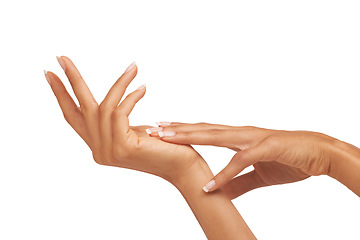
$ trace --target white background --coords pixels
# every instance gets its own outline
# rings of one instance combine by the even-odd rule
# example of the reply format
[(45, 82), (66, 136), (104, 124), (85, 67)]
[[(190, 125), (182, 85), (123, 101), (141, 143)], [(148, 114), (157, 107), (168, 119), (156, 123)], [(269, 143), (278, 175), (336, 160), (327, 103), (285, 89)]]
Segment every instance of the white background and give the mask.
[[(68, 55), (78, 67), (97, 100), (101, 101), (110, 87), (132, 61), (137, 61), (139, 73), (129, 90), (133, 90), (143, 83), (147, 83), (147, 94), (138, 104), (131, 116), (131, 125), (152, 124), (156, 121), (208, 122), (235, 125), (250, 125), (276, 129), (320, 131), (360, 147), (359, 85), (360, 73), (360, 1), (284, 1), (73, 1), (34, 1), (0, 1), (0, 98), (1, 102), (0, 221), (0, 239), (205, 239), (203, 232), (179, 192), (170, 184), (159, 178), (135, 171), (96, 165), (87, 146), (66, 122), (43, 74), (44, 69), (53, 71), (60, 76), (70, 91), (70, 86), (56, 60), (55, 55)], [(329, 177), (320, 176), (297, 183), (258, 189), (239, 197), (234, 203), (258, 239), (359, 239), (360, 199), (344, 186)], [(230, 150), (207, 147), (196, 147), (216, 173), (225, 166), (233, 154)]]

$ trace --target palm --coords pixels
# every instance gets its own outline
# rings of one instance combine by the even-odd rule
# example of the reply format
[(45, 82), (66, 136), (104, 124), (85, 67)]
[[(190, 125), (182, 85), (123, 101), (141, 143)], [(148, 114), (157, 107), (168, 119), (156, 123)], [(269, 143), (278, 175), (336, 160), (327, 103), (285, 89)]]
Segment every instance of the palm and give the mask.
[[(155, 173), (148, 169), (154, 169), (162, 171), (160, 172), (171, 173), (182, 169), (185, 171), (191, 167), (196, 161), (200, 161), (205, 162), (198, 152), (194, 148), (189, 145), (181, 145), (169, 143), (162, 141), (158, 138), (151, 137), (147, 134), (145, 130), (153, 126), (131, 126), (130, 128), (129, 137), (132, 143), (138, 143), (140, 147), (138, 151), (138, 161), (134, 162), (134, 169), (139, 170), (146, 172)], [(146, 159), (140, 160), (146, 155)], [(140, 163), (135, 166), (136, 162)], [(151, 163), (151, 167), (147, 166)]]

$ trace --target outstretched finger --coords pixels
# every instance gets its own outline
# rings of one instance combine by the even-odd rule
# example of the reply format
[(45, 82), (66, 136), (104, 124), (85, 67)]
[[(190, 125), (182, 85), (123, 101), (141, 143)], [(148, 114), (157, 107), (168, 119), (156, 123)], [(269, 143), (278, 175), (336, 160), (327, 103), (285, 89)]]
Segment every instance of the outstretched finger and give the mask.
[(190, 131), (184, 132), (161, 131), (157, 133), (160, 138), (164, 141), (179, 144), (184, 144), (205, 145), (209, 145), (222, 147), (235, 148), (238, 143), (238, 139), (237, 132), (231, 129), (210, 129), (208, 130)]
[(224, 186), (225, 184), (229, 182), (237, 175), (242, 172), (245, 168), (254, 164), (257, 162), (261, 161), (265, 158), (266, 150), (267, 146), (261, 144), (251, 148), (245, 150), (237, 152), (233, 157), (228, 165), (213, 178), (209, 183), (204, 186), (203, 191), (208, 192), (213, 191)]
[(100, 137), (104, 147), (104, 152), (111, 153), (112, 143), (113, 140), (112, 135), (113, 131), (112, 128), (111, 115), (118, 105), (126, 90), (131, 81), (134, 79), (137, 73), (137, 68), (135, 64), (136, 63), (132, 63), (125, 71), (121, 76), (113, 85), (102, 102), (99, 107), (100, 117), (99, 115), (100, 129)]
[(88, 133), (86, 129), (84, 117), (78, 108), (76, 104), (70, 95), (67, 91), (64, 85), (57, 75), (51, 72), (45, 71), (45, 76), (48, 81), (55, 96), (63, 113), (65, 119), (78, 134), (88, 143), (89, 139)]
[(112, 114), (113, 120), (113, 129), (115, 140), (123, 140), (130, 128), (129, 125), (129, 121), (128, 117), (138, 101), (145, 95), (146, 89), (145, 85), (142, 85), (136, 90), (128, 95), (113, 112)]
[[(180, 132), (168, 131), (162, 130), (156, 133), (162, 140), (167, 142), (181, 144), (208, 145), (218, 146), (221, 147), (225, 147), (236, 150), (242, 150), (256, 145), (263, 140), (264, 136), (268, 134), (265, 130), (259, 128), (249, 127), (232, 127), (228, 128), (223, 128), (213, 129), (194, 131)], [(155, 134), (150, 136), (156, 136)]]
[(198, 131), (216, 129), (235, 129), (236, 127), (224, 125), (217, 124), (201, 123), (189, 124), (191, 123), (182, 123), (172, 122), (174, 123), (170, 123), (168, 126), (164, 126), (160, 125), (163, 129), (163, 131), (176, 132), (181, 132)]
[(125, 71), (122, 75), (114, 84), (109, 91), (104, 99), (101, 104), (103, 108), (110, 109), (114, 109), (120, 102), (127, 88), (130, 83), (135, 77), (137, 74), (137, 67), (135, 63), (132, 63)]

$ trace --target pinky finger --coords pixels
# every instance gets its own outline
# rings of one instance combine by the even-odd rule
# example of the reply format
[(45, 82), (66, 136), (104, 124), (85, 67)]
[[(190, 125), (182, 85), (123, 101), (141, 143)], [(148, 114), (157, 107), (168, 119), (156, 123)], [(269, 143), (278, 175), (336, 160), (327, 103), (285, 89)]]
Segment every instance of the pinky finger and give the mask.
[(124, 134), (128, 131), (129, 127), (129, 122), (128, 117), (138, 101), (144, 96), (146, 92), (146, 88), (144, 84), (137, 89), (133, 92), (128, 95), (113, 112), (114, 121), (114, 130), (117, 132), (123, 133)]

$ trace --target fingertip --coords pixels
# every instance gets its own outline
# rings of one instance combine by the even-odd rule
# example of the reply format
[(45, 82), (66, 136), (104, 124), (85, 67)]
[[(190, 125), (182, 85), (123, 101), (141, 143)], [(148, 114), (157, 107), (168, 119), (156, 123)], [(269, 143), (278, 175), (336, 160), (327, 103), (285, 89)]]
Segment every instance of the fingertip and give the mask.
[(56, 56), (57, 59), (61, 67), (64, 71), (65, 73), (66, 69), (66, 65), (65, 62), (62, 57), (63, 56)]
[(44, 74), (47, 81), (50, 86), (51, 84), (51, 80), (47, 74), (47, 72), (48, 71), (44, 70)]
[(144, 84), (142, 85), (135, 90), (136, 91), (142, 90), (146, 90), (146, 84)]
[(176, 132), (168, 131), (162, 131), (158, 132), (158, 134), (160, 138), (167, 137), (165, 138), (174, 137), (176, 134)]
[(53, 78), (58, 76), (54, 73), (53, 72), (44, 70), (45, 77), (48, 79), (49, 78), (51, 82), (52, 78)]
[(161, 122), (156, 122), (154, 123), (160, 127), (164, 127), (169, 126), (173, 123), (169, 122), (163, 121)]
[(203, 188), (203, 191), (207, 193), (212, 191), (215, 190), (215, 188), (214, 190), (215, 184), (216, 184), (214, 179), (213, 179), (207, 183)]

